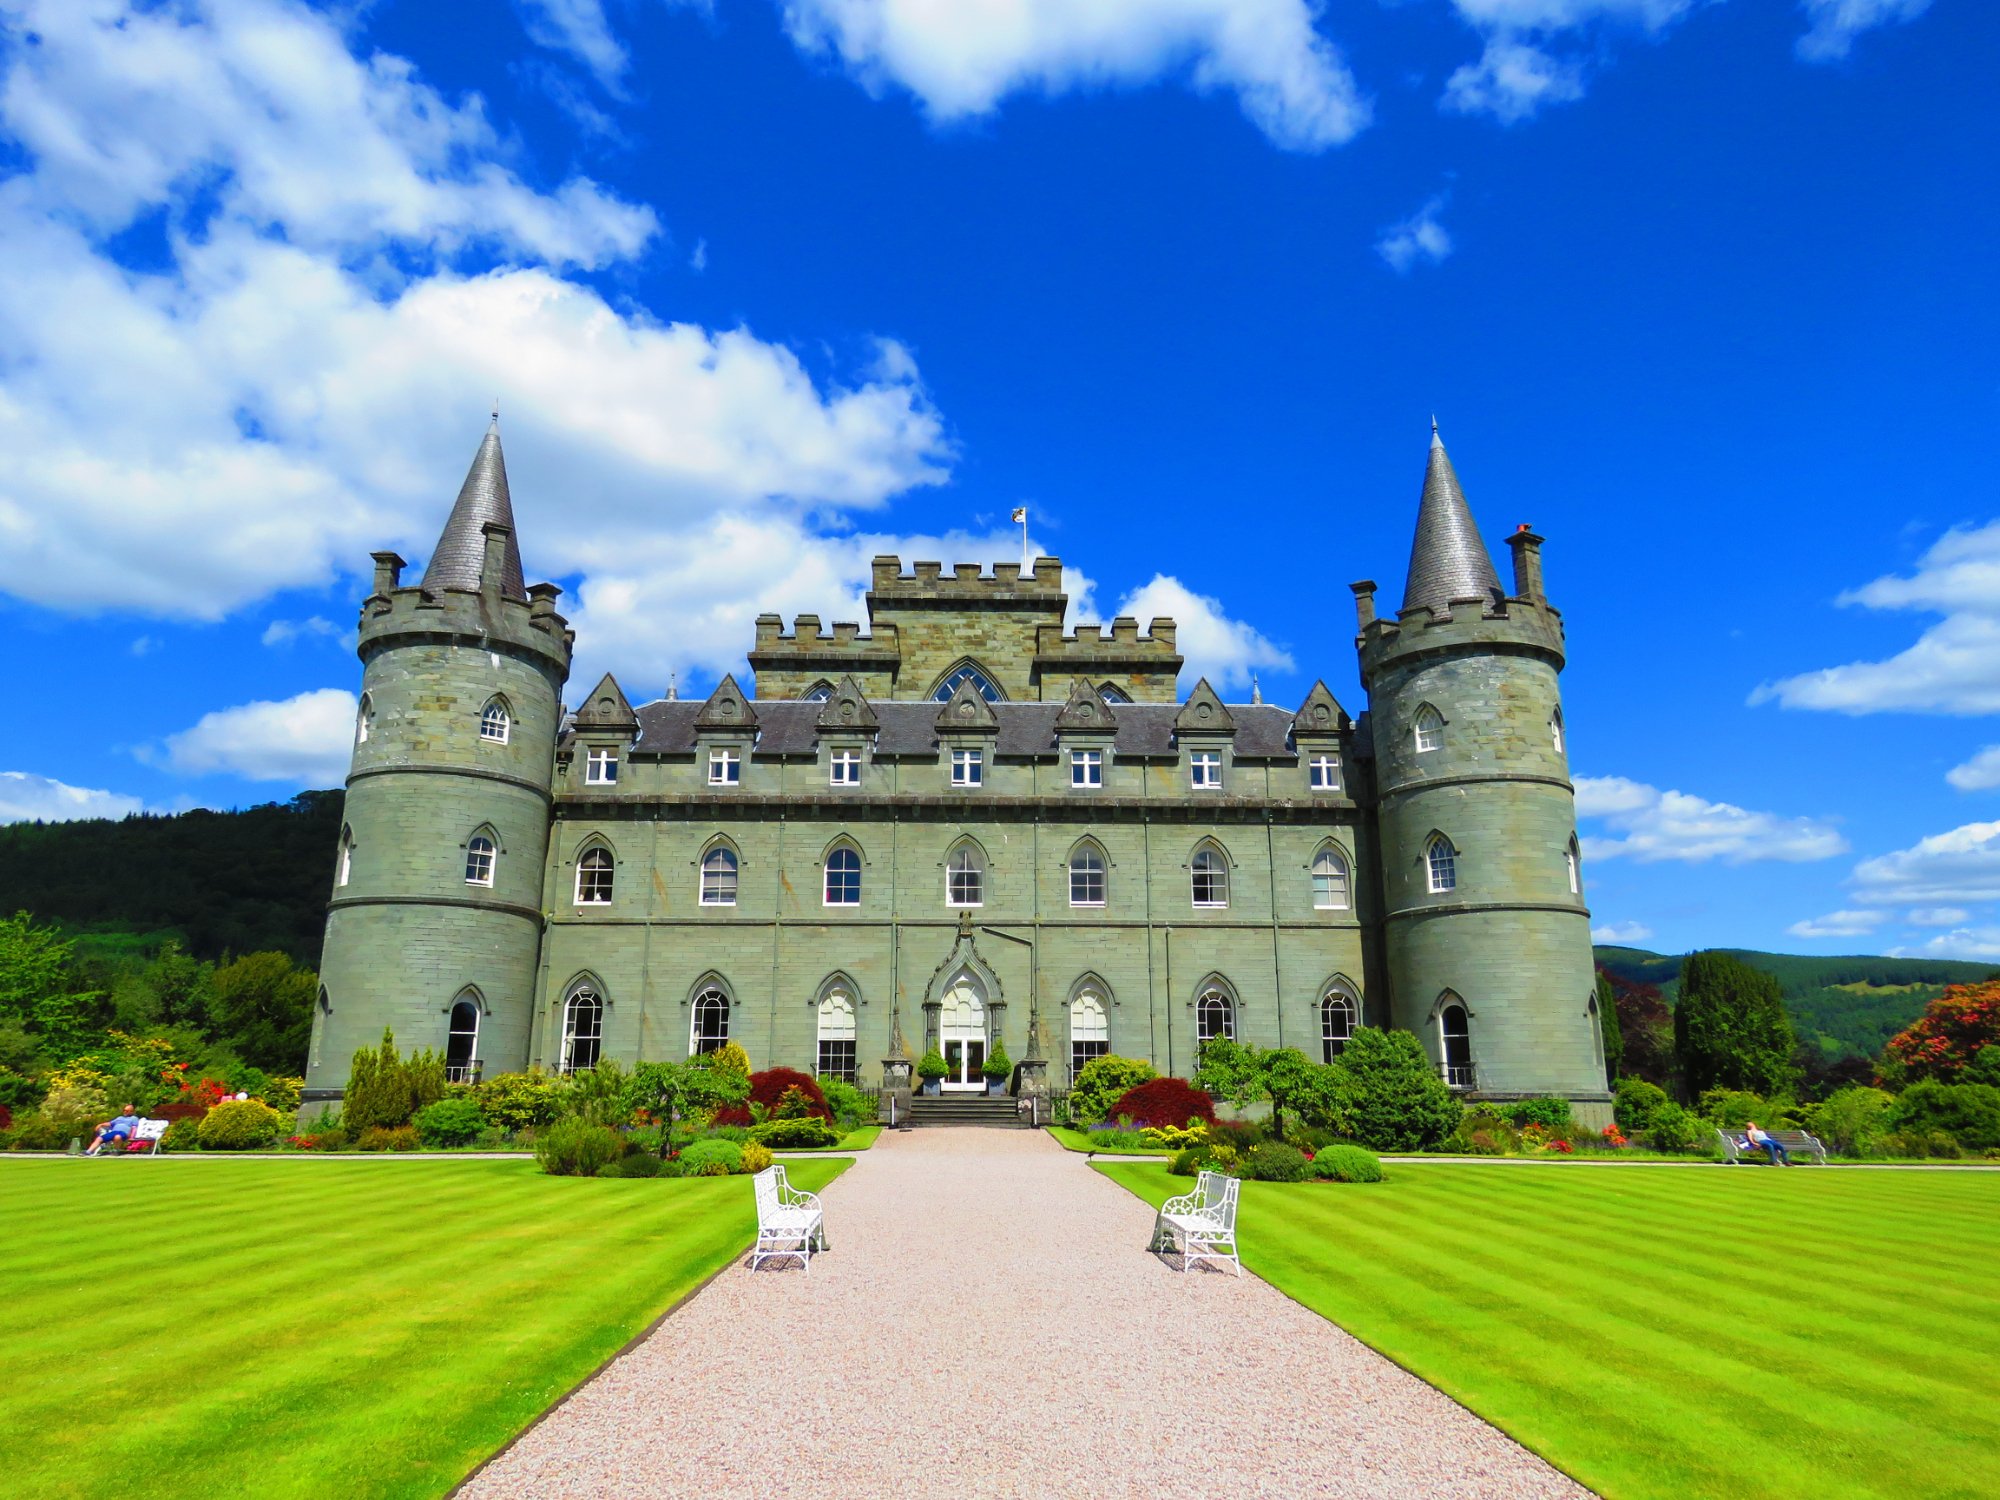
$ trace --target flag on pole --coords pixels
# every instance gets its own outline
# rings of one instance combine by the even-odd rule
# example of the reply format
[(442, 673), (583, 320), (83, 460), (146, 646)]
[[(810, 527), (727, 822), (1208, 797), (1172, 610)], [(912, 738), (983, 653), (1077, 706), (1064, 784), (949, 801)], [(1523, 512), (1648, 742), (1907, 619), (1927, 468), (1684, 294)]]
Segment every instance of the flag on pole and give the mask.
[(1012, 513), (1011, 520), (1015, 523), (1025, 523), (1027, 516), (1027, 512), (1026, 507), (1016, 507)]

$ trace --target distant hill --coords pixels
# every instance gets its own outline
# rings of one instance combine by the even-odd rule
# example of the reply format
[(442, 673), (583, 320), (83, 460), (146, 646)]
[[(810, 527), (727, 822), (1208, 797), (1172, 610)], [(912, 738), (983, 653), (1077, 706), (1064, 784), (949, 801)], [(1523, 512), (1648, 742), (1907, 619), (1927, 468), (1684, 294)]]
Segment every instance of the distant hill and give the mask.
[[(2000, 974), (2000, 965), (1984, 962), (1855, 955), (1825, 957), (1723, 949), (1744, 962), (1774, 975), (1781, 985), (1787, 1007), (1802, 1041), (1818, 1046), (1829, 1058), (1849, 1055), (1874, 1056), (1888, 1039), (1914, 1021), (1947, 984), (1978, 982)], [(1595, 951), (1599, 966), (1624, 979), (1656, 985), (1671, 1001), (1677, 996), (1681, 957), (1621, 946), (1599, 946)]]
[(164, 936), (176, 936), (197, 956), (214, 959), (226, 952), (283, 951), (301, 965), (317, 969), (344, 795), (328, 790), (232, 812), (200, 810), (174, 815), (0, 826), (0, 914), (23, 910), (88, 937), (86, 952), (129, 946), (150, 951)]

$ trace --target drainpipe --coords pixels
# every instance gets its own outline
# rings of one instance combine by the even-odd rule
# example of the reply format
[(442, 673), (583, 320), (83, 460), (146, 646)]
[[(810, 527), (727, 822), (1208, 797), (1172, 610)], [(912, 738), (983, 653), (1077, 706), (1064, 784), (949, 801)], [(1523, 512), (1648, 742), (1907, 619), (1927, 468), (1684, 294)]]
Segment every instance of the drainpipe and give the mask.
[(1275, 863), (1274, 838), (1270, 811), (1267, 806), (1265, 814), (1267, 841), (1267, 868), (1269, 872), (1269, 893), (1273, 950), (1274, 998), (1277, 1014), (1277, 1047), (1284, 1047), (1284, 1029), (1280, 951), (1280, 933), (1278, 911), (1278, 881)]

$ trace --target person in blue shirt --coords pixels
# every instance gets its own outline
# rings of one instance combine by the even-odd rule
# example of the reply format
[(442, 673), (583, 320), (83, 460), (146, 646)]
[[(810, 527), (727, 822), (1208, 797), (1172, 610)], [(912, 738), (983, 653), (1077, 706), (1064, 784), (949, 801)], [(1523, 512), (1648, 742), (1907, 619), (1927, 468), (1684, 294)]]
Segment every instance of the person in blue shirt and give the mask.
[(123, 1143), (129, 1141), (139, 1122), (132, 1103), (123, 1105), (120, 1115), (100, 1124), (85, 1154), (99, 1154), (104, 1142), (115, 1139)]

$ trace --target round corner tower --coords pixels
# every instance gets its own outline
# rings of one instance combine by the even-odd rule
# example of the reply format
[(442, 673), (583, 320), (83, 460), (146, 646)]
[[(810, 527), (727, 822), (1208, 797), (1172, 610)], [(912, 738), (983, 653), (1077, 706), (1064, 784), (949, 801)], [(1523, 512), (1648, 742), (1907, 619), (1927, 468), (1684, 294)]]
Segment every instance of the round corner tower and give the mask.
[(1504, 593), (1443, 446), (1434, 429), (1403, 605), (1394, 620), (1375, 618), (1371, 585), (1358, 585), (1360, 673), (1370, 701), (1384, 901), (1383, 930), (1394, 1024), (1417, 1034), (1453, 1089), (1484, 1097), (1563, 1096), (1587, 1123), (1608, 1123), (1608, 1095), (1595, 996), (1595, 967), (1581, 880), (1558, 678), (1565, 661), (1563, 624), (1542, 593), (1538, 537), (1524, 526), (1513, 536), (1515, 591)]
[(456, 1079), (526, 1067), (543, 921), (543, 889), (556, 741), (574, 637), (553, 605), (561, 590), (547, 584), (525, 587), (497, 423), (485, 435), (419, 587), (401, 585), (402, 558), (377, 552), (373, 590), (362, 606), (358, 646), (363, 682), (306, 1076), (307, 1105), (338, 1100), (354, 1053), (392, 1029), (401, 1051), (432, 1048), (445, 1055)]

